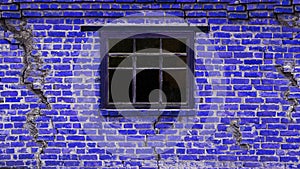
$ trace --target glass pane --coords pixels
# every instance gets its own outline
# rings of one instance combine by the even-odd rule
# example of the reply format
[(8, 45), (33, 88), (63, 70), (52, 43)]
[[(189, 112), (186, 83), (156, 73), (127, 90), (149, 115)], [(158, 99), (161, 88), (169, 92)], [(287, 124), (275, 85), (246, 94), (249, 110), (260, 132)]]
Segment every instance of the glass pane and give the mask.
[[(133, 70), (123, 69), (109, 69), (109, 86), (108, 84), (109, 92), (109, 101), (110, 103), (115, 102), (125, 102), (127, 103), (132, 102), (132, 84), (129, 85), (131, 86), (120, 85), (120, 82), (129, 81), (127, 80), (132, 81), (132, 76), (133, 78), (132, 71)], [(115, 75), (116, 71), (117, 71), (118, 76)], [(122, 78), (117, 78), (120, 77)]]
[(164, 38), (166, 39), (162, 39), (162, 48), (164, 53), (172, 52), (181, 53), (186, 53), (186, 47), (185, 43), (182, 42), (186, 42), (186, 39), (180, 39), (168, 38)]
[(160, 39), (156, 39), (151, 38), (147, 39), (136, 39), (136, 52), (141, 53), (156, 53), (160, 52)]
[(132, 67), (132, 57), (130, 56), (110, 56), (109, 59), (109, 67)]
[(109, 53), (132, 53), (133, 51), (133, 39), (109, 39)]
[(146, 55), (142, 56), (137, 56), (137, 67), (156, 67), (158, 68), (159, 66), (160, 56), (157, 56)]
[[(154, 91), (152, 90), (159, 89), (159, 70), (157, 69), (153, 69), (149, 70), (144, 70), (136, 74), (136, 102), (159, 102), (159, 95), (157, 92), (153, 93), (150, 92)], [(150, 96), (150, 101), (149, 99)]]
[(167, 99), (167, 102), (185, 102), (186, 100), (186, 89), (187, 91), (186, 84), (187, 81), (186, 76), (186, 70), (166, 70), (168, 71), (163, 71), (163, 85), (162, 89)]
[(171, 68), (172, 66), (172, 68), (181, 67), (187, 67), (187, 56), (182, 56), (184, 55), (179, 56), (173, 55), (175, 56), (167, 56), (163, 57), (163, 67), (167, 68)]

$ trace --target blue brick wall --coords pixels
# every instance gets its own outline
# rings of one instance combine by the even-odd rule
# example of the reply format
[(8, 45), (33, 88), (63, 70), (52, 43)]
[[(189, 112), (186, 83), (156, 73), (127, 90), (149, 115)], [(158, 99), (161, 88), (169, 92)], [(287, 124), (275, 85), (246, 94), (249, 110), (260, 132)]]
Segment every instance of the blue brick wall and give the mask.
[[(23, 168), (179, 168), (300, 168), (300, 132), (300, 117), (298, 105), (299, 93), (299, 56), (300, 49), (299, 21), (300, 1), (296, 0), (163, 0), (97, 0), (93, 1), (69, 0), (52, 1), (48, 0), (0, 0), (0, 103), (0, 168), (10, 167)], [(184, 116), (174, 117), (179, 110), (162, 112), (161, 118), (121, 117), (115, 110), (100, 110), (101, 95), (99, 70), (101, 62), (99, 55), (101, 36), (98, 32), (80, 30), (83, 25), (102, 26), (108, 23), (119, 25), (172, 25), (209, 26), (209, 32), (204, 34), (199, 32), (195, 33), (195, 100), (196, 104), (193, 116)], [(28, 33), (26, 41), (20, 36), (19, 31)], [(135, 113), (154, 113), (148, 111), (128, 110)], [(6, 25), (17, 27), (16, 33)], [(30, 66), (34, 71), (26, 70), (30, 61)], [(25, 48), (30, 50), (27, 57)], [(32, 44), (27, 47), (22, 44)]]

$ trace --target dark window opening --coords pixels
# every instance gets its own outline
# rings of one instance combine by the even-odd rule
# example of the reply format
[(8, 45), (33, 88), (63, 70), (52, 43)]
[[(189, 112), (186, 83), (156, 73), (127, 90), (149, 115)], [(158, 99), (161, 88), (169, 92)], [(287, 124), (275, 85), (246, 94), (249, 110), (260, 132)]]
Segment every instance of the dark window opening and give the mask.
[(153, 98), (149, 98), (151, 92), (155, 90), (155, 89), (159, 89), (160, 84), (159, 79), (159, 70), (151, 69), (147, 69), (149, 70), (143, 70), (136, 75), (136, 100), (135, 100), (138, 104), (139, 102), (141, 103), (146, 102), (146, 103), (150, 102), (159, 103), (159, 95), (155, 94), (156, 95), (151, 97)]
[[(188, 39), (186, 38), (182, 38), (176, 39), (164, 36), (159, 37), (143, 38), (137, 38), (115, 39), (117, 38), (108, 39), (107, 65), (108, 81), (106, 82), (108, 93), (105, 104), (107, 108), (112, 107), (112, 108), (120, 106), (126, 108), (126, 105), (132, 105), (136, 108), (141, 108), (145, 109), (152, 108), (178, 108), (184, 106), (189, 106), (189, 103), (191, 95), (191, 81), (188, 75), (188, 71), (191, 65), (189, 49), (186, 44)], [(120, 93), (111, 91), (115, 89), (111, 87), (116, 69), (120, 75), (118, 76), (129, 77), (130, 85), (125, 89), (120, 82)]]

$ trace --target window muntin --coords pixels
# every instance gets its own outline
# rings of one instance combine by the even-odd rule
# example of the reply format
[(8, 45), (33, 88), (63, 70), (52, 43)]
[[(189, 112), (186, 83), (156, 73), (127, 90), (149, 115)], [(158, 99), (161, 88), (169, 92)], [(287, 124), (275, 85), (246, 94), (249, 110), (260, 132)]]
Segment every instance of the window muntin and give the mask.
[[(137, 108), (148, 108), (151, 104), (151, 108), (161, 107), (168, 108), (174, 108), (188, 105), (189, 98), (191, 93), (189, 92), (190, 87), (188, 73), (189, 64), (188, 61), (188, 47), (186, 45), (188, 38), (175, 39), (168, 37), (153, 38), (134, 38), (120, 39), (114, 38), (108, 39), (108, 50), (108, 71), (109, 77), (107, 85), (108, 87), (107, 105), (112, 106), (117, 104), (126, 107), (126, 105), (133, 105)], [(117, 96), (112, 99), (110, 85), (113, 75), (115, 70), (121, 71), (125, 74), (131, 74), (132, 79), (128, 91), (128, 95), (130, 99), (130, 102), (121, 96)], [(161, 91), (152, 92), (156, 89)], [(176, 76), (176, 80), (172, 77)]]

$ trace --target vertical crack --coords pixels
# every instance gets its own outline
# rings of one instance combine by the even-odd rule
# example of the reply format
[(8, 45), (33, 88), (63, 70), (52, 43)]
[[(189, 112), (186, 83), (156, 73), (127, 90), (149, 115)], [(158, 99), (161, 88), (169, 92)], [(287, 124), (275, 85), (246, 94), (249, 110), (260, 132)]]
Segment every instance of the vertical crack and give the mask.
[(42, 140), (38, 140), (37, 143), (40, 144), (40, 149), (39, 147), (37, 154), (36, 152), (37, 167), (39, 169), (43, 168), (42, 167), (41, 153), (42, 154), (43, 154), (45, 149), (48, 147), (48, 143), (46, 141)]
[(156, 162), (157, 168), (158, 169), (160, 169), (160, 164), (161, 156), (157, 151), (155, 147), (152, 147), (154, 152)]
[(148, 134), (146, 134), (145, 137), (144, 146), (147, 147), (148, 147)]
[(160, 129), (156, 128), (156, 126), (160, 121), (162, 117), (163, 116), (159, 116), (154, 122), (152, 125), (153, 125), (153, 128), (155, 132), (155, 134), (159, 134), (159, 130)]
[(54, 139), (56, 139), (56, 134), (58, 134), (58, 129), (56, 128), (55, 127), (53, 120), (52, 116), (51, 118), (50, 116), (50, 124), (53, 130), (54, 128), (55, 132), (54, 134), (53, 132)]
[[(17, 40), (22, 48), (24, 53), (23, 56), (23, 61), (24, 67), (21, 73), (20, 80), (21, 84), (26, 86), (27, 89), (35, 94), (40, 100), (44, 104), (45, 104), (47, 109), (51, 109), (51, 106), (46, 96), (44, 95), (43, 86), (45, 82), (45, 77), (47, 76), (48, 72), (42, 68), (43, 62), (40, 54), (34, 54), (35, 52), (32, 30), (27, 27), (27, 21), (23, 18), (20, 20), (15, 20), (19, 23), (17, 25), (9, 23), (6, 19), (0, 19), (0, 26), (3, 27), (4, 31), (8, 31), (13, 34), (13, 38)], [(39, 148), (35, 155), (36, 156), (37, 166), (38, 169), (42, 168), (42, 164), (41, 155), (48, 146), (48, 142), (44, 140), (39, 140), (39, 133), (38, 128), (36, 123), (36, 119), (41, 116), (46, 116), (41, 113), (41, 108), (37, 108), (30, 111), (26, 115), (26, 122), (24, 126), (29, 132), (32, 137), (33, 137), (33, 141), (39, 145)], [(52, 117), (50, 117), (50, 124), (54, 130), (54, 127)], [(57, 128), (56, 131), (57, 134)]]
[[(24, 127), (28, 130), (29, 130), (30, 135), (33, 137), (33, 141), (39, 145), (39, 148), (35, 155), (35, 156), (37, 163), (37, 168), (40, 169), (42, 168), (42, 165), (41, 154), (43, 154), (45, 149), (48, 147), (48, 142), (44, 140), (40, 140), (39, 137), (39, 133), (38, 128), (36, 122), (37, 118), (38, 118), (42, 116), (48, 117), (46, 115), (41, 113), (41, 109), (39, 108), (34, 109), (26, 114), (26, 122), (24, 125)], [(56, 131), (54, 132), (53, 133), (54, 139), (56, 139), (56, 135), (58, 132), (57, 128), (54, 127), (54, 125), (52, 117), (49, 117), (50, 123), (50, 127)]]
[(240, 128), (239, 121), (237, 120), (232, 120), (230, 123), (230, 125), (227, 130), (233, 133), (233, 136), (236, 140), (237, 145), (238, 145), (242, 148), (249, 149), (250, 147), (250, 145), (249, 144), (241, 143), (242, 141), (242, 134), (240, 130)]
[[(156, 147), (152, 147), (154, 153), (154, 157), (156, 161), (157, 169), (160, 169), (160, 165), (161, 155), (157, 152)], [(162, 115), (161, 115), (153, 122), (152, 126), (153, 124), (153, 129), (155, 132), (155, 134), (159, 134), (159, 128), (156, 127), (157, 124), (161, 121)], [(148, 135), (146, 135), (146, 138), (145, 145), (148, 145)]]
[(290, 104), (290, 106), (287, 112), (287, 116), (289, 119), (289, 120), (294, 122), (295, 121), (292, 117), (292, 113), (297, 111), (296, 110), (296, 109), (299, 104), (298, 100), (295, 98), (289, 98), (290, 92), (290, 86), (288, 86), (288, 88), (284, 93), (284, 99), (288, 101)]
[(21, 83), (22, 84), (26, 86), (28, 90), (32, 91), (34, 94), (40, 98), (40, 101), (46, 105), (47, 109), (51, 109), (50, 103), (48, 102), (47, 98), (44, 94), (42, 87), (45, 81), (46, 80), (44, 80), (47, 75), (47, 70), (42, 69), (42, 66), (43, 62), (40, 54), (33, 54), (34, 48), (34, 44), (32, 30), (26, 27), (28, 22), (24, 19), (20, 20), (20, 24), (16, 26), (12, 24), (7, 22), (7, 20), (1, 18), (0, 22), (0, 26), (2, 26), (6, 32), (7, 31), (8, 31), (12, 33), (15, 39), (19, 42), (21, 47), (22, 47), (24, 52), (23, 57), (23, 61), (24, 67), (21, 73), (20, 79)]
[[(290, 85), (297, 87), (299, 87), (299, 86), (296, 79), (295, 78), (291, 71), (285, 71), (285, 68), (283, 66), (279, 65), (275, 65), (276, 70), (290, 81)], [(293, 69), (294, 65), (290, 65), (290, 69)]]
[[(294, 68), (294, 64), (288, 64), (286, 69), (285, 68), (284, 66), (280, 65), (275, 65), (276, 70), (286, 78), (288, 79), (290, 83), (289, 84), (286, 91), (284, 93), (284, 99), (290, 103), (290, 106), (287, 112), (287, 116), (289, 119), (289, 120), (294, 122), (295, 121), (292, 117), (292, 113), (297, 111), (296, 110), (296, 109), (299, 104), (298, 100), (295, 98), (289, 98), (290, 94), (290, 86), (298, 87), (299, 89), (299, 85), (292, 72), (292, 71)], [(289, 70), (285, 70), (287, 69), (289, 69)]]
[(41, 110), (37, 108), (33, 110), (26, 114), (27, 119), (26, 117), (26, 122), (24, 126), (27, 130), (29, 130), (31, 136), (32, 136), (35, 143), (39, 144), (40, 147), (39, 148), (36, 154), (37, 166), (38, 169), (39, 169), (42, 167), (41, 154), (45, 152), (43, 151), (47, 148), (48, 144), (47, 142), (43, 140), (39, 140), (39, 134), (36, 122), (36, 119), (41, 116), (44, 116), (41, 114)]

